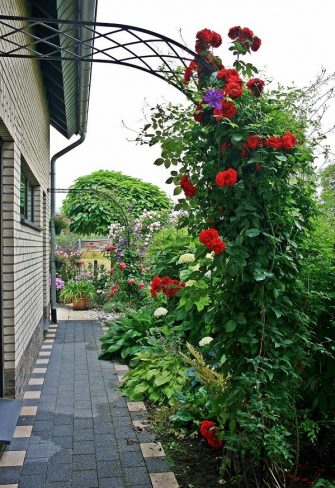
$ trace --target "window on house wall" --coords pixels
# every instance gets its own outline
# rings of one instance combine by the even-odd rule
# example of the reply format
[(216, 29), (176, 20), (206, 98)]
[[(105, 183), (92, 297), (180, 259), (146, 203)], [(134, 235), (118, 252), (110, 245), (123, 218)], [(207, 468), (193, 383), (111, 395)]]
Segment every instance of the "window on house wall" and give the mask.
[(26, 164), (23, 162), (21, 165), (21, 170), (20, 193), (20, 208), (21, 220), (23, 220), (32, 223), (36, 223), (36, 194), (37, 186), (29, 172), (26, 168)]

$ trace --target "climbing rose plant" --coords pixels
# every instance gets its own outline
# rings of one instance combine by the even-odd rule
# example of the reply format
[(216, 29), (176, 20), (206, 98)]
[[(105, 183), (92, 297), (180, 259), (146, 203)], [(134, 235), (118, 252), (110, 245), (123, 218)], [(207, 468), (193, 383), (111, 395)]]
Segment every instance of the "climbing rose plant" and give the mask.
[[(215, 338), (210, 346), (214, 364), (227, 378), (226, 390), (217, 399), (217, 416), (215, 426), (215, 439), (219, 432), (225, 451), (222, 472), (240, 481), (242, 487), (245, 479), (253, 479), (248, 486), (285, 486), (285, 469), (292, 468), (297, 457), (297, 421), (303, 370), (308, 363), (312, 346), (310, 320), (299, 306), (295, 286), (302, 257), (302, 245), (308, 237), (309, 223), (314, 213), (313, 154), (305, 136), (306, 120), (298, 118), (285, 98), (267, 89), (266, 81), (257, 77), (257, 68), (240, 57), (256, 52), (261, 46), (261, 41), (249, 28), (236, 26), (229, 30), (230, 50), (236, 57), (232, 67), (226, 67), (212, 49), (221, 46), (222, 36), (206, 28), (196, 34), (196, 51), (198, 55), (186, 69), (181, 82), (195, 105), (185, 107), (175, 106), (157, 107), (140, 137), (142, 143), (162, 145), (162, 155), (154, 164), (174, 167), (167, 182), (175, 184), (175, 195), (180, 195), (175, 209), (185, 213), (184, 223), (200, 242), (194, 257), (200, 262), (209, 251), (213, 251), (210, 296), (203, 312), (206, 329), (204, 334)], [(190, 295), (187, 286), (179, 289), (177, 295), (184, 304)], [(209, 269), (200, 267), (189, 278), (199, 279), (199, 275)], [(152, 290), (154, 285), (161, 286), (156, 278)]]

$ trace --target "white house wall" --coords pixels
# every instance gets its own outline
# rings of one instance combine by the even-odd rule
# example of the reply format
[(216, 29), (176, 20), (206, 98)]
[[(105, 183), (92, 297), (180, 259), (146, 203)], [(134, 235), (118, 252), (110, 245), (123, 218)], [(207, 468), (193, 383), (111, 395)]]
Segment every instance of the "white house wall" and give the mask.
[[(43, 337), (43, 321), (46, 317), (49, 300), (49, 238), (48, 234), (49, 206), (49, 198), (47, 190), (50, 185), (49, 148), (49, 118), (39, 65), (36, 60), (0, 58), (0, 136), (4, 139), (3, 154), (3, 291), (4, 308), (3, 312), (4, 346), (5, 390), (9, 396), (21, 397)], [(39, 185), (36, 196), (37, 203), (35, 207), (36, 215), (35, 224), (42, 229), (38, 230), (21, 223), (20, 210), (20, 183), (22, 158), (24, 159), (33, 177)], [(27, 15), (24, 9), (24, 2), (20, 0), (0, 0), (0, 14), (13, 15)], [(0, 25), (0, 32), (4, 33), (5, 28)]]

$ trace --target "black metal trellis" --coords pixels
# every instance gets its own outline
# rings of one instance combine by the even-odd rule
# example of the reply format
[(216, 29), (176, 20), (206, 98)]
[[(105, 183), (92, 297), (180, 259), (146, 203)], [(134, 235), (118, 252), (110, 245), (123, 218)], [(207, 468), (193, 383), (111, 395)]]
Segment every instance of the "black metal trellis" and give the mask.
[[(187, 94), (187, 90), (176, 73), (176, 68), (185, 68), (191, 60), (196, 59), (202, 66), (206, 65), (207, 70), (214, 71), (215, 67), (202, 58), (197, 54), (182, 44), (161, 34), (142, 28), (122, 24), (28, 17), (8, 16), (0, 15), (0, 41), (3, 41), (0, 57), (25, 58), (31, 58), (49, 61), (63, 60), (81, 62), (98, 62), (126, 66), (141, 70), (168, 82), (182, 92)], [(74, 35), (76, 31), (82, 33)]]
[(110, 188), (106, 189), (98, 188), (87, 187), (87, 188), (74, 189), (68, 188), (69, 189), (60, 188), (48, 189), (49, 194), (50, 193), (66, 194), (73, 193), (82, 193), (89, 194), (95, 196), (109, 198), (112, 202), (115, 207), (120, 213), (120, 222), (125, 228), (127, 240), (126, 244), (129, 249), (131, 243), (130, 238), (130, 230), (129, 221), (126, 212), (121, 204), (115, 196)]

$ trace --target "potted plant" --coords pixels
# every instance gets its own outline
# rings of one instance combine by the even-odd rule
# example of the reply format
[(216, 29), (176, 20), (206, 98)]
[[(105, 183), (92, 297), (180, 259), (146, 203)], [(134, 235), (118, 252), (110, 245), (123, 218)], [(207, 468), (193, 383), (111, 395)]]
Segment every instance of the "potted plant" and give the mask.
[(64, 287), (61, 291), (60, 295), (60, 299), (65, 303), (72, 303), (73, 310), (85, 310), (88, 306), (89, 302), (93, 300), (95, 296), (95, 289), (93, 285), (90, 281), (86, 280), (80, 280), (76, 281), (71, 279)]

